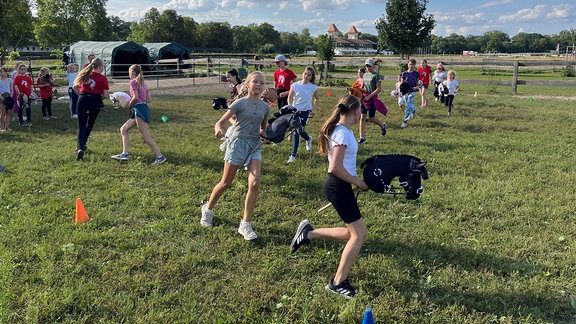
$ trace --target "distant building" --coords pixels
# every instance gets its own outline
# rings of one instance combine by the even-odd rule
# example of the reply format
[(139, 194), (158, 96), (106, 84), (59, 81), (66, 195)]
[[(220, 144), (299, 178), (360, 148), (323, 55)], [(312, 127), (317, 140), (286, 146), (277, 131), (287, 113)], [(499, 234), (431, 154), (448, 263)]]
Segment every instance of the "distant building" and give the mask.
[(38, 45), (31, 45), (27, 46), (20, 47), (14, 48), (12, 48), (12, 52), (13, 51), (21, 53), (50, 53), (54, 50), (63, 50), (63, 48), (61, 47), (42, 47)]
[(327, 32), (327, 34), (335, 40), (336, 45), (334, 51), (335, 55), (374, 55), (377, 51), (377, 44), (371, 40), (363, 39), (358, 39), (359, 33), (355, 26), (351, 26), (347, 33), (347, 37), (345, 38), (339, 37), (340, 33), (337, 27), (333, 24), (331, 24)]

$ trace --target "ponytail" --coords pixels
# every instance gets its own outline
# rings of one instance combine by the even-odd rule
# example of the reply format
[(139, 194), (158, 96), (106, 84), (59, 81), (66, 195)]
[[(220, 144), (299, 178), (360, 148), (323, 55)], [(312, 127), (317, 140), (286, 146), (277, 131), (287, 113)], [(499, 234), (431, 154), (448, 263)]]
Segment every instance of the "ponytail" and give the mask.
[(346, 115), (360, 108), (360, 102), (358, 98), (352, 95), (348, 95), (342, 98), (341, 98), (330, 116), (326, 121), (322, 127), (320, 132), (318, 141), (319, 143), (319, 150), (321, 155), (327, 156), (329, 152), (329, 143), (330, 137), (336, 126), (340, 120), (341, 116)]
[(78, 86), (79, 87), (86, 83), (90, 80), (90, 76), (94, 69), (103, 66), (103, 62), (100, 58), (96, 58), (90, 63), (81, 70), (78, 74), (74, 81), (74, 86)]
[(130, 66), (129, 71), (129, 73), (134, 73), (137, 75), (135, 79), (138, 86), (142, 86), (144, 85), (144, 81), (143, 72), (141, 66), (137, 64)]

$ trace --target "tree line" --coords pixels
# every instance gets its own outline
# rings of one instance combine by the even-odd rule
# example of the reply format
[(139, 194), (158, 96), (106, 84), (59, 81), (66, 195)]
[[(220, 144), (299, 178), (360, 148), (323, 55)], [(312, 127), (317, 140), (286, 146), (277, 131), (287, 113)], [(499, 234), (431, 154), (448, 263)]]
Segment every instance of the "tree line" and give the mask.
[[(0, 48), (3, 57), (8, 49), (35, 44), (44, 47), (62, 47), (80, 40), (101, 41), (134, 41), (138, 43), (155, 42), (176, 42), (190, 49), (199, 48), (218, 49), (223, 52), (268, 54), (273, 53), (303, 53), (307, 50), (325, 51), (334, 45), (323, 35), (312, 37), (307, 27), (298, 33), (277, 31), (270, 23), (252, 24), (245, 26), (232, 26), (226, 22), (212, 22), (198, 23), (191, 17), (179, 15), (175, 10), (165, 10), (161, 12), (155, 8), (150, 8), (138, 22), (127, 22), (114, 15), (107, 15), (106, 0), (0, 0)], [(379, 50), (391, 50), (402, 55), (409, 55), (424, 50), (430, 54), (459, 54), (463, 51), (492, 52), (549, 52), (559, 46), (561, 52), (569, 45), (576, 43), (576, 29), (565, 30), (556, 35), (543, 35), (536, 33), (520, 33), (512, 37), (501, 31), (489, 31), (480, 36), (463, 36), (454, 34), (444, 37), (430, 34), (436, 23), (433, 16), (424, 14), (428, 0), (387, 0), (386, 13), (374, 23), (379, 35), (361, 33), (359, 37), (377, 42)], [(30, 8), (35, 8), (37, 15), (33, 16)]]

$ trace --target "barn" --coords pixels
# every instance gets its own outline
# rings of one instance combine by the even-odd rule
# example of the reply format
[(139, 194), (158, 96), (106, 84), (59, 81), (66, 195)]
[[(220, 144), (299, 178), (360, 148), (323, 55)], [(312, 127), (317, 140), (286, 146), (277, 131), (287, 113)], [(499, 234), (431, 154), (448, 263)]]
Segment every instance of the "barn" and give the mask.
[(77, 63), (82, 67), (88, 62), (87, 58), (89, 54), (93, 54), (104, 61), (106, 67), (105, 72), (105, 76), (118, 77), (127, 77), (129, 66), (133, 64), (141, 64), (144, 71), (146, 71), (150, 62), (149, 52), (147, 48), (134, 42), (128, 41), (106, 42), (84, 41), (80, 41), (73, 44), (69, 45), (65, 51), (64, 60), (65, 64), (72, 63)]

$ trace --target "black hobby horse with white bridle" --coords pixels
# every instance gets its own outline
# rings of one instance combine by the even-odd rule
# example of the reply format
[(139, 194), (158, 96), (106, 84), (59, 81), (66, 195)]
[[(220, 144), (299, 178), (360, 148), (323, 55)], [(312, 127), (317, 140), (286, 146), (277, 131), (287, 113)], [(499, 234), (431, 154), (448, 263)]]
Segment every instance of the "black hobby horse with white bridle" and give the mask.
[(428, 180), (428, 173), (425, 167), (428, 162), (422, 161), (418, 158), (410, 155), (376, 155), (365, 160), (361, 165), (363, 169), (363, 177), (370, 190), (379, 193), (397, 194), (396, 188), (391, 185), (392, 180), (397, 177), (399, 178), (399, 184), (404, 190), (406, 199), (413, 200), (419, 198), (424, 189), (421, 183), (421, 179)]

